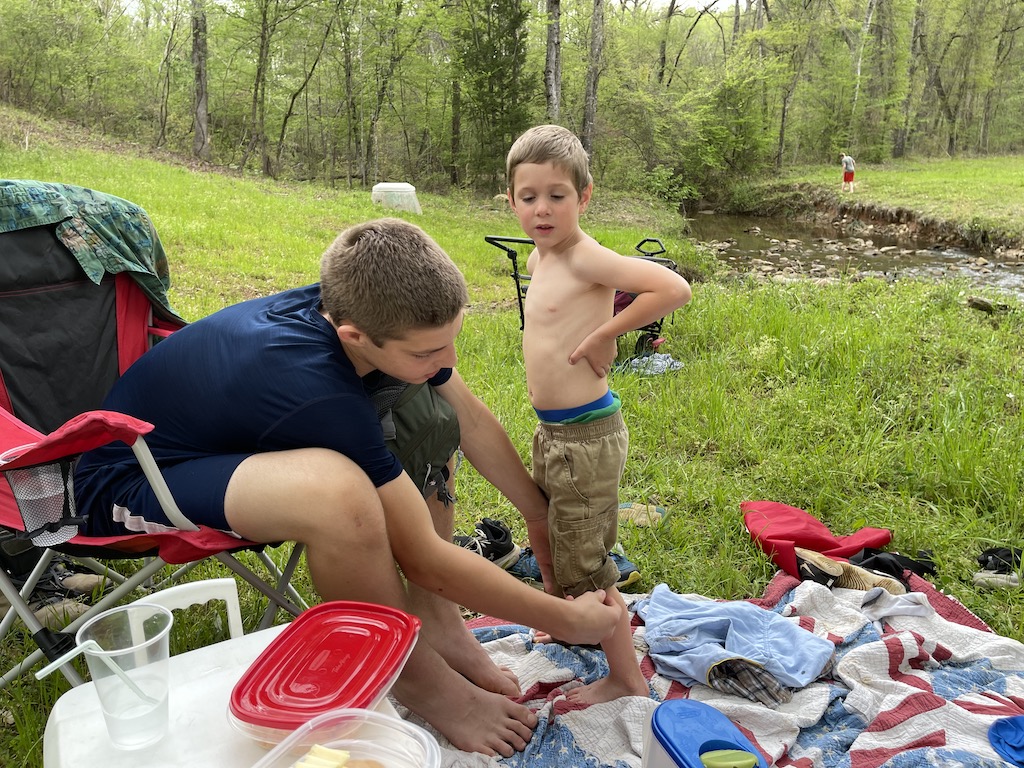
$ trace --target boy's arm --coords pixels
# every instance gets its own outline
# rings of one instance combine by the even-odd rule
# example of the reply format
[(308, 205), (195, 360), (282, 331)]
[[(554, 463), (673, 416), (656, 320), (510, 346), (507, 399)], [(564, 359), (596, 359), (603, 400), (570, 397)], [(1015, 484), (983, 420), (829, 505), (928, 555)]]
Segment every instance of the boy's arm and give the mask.
[(436, 390), (453, 407), (459, 420), (461, 447), (467, 459), (480, 474), (506, 497), (519, 511), (526, 523), (531, 546), (547, 585), (553, 584), (553, 573), (548, 535), (548, 501), (528, 472), (504, 428), (485, 404), (471, 392), (457, 370), (453, 370), (451, 378)]
[(434, 530), (426, 503), (407, 474), (403, 474), (377, 489), (383, 508), (393, 556), (407, 579), (425, 589), (477, 612), (533, 627), (574, 643), (599, 643), (611, 633), (622, 614), (612, 596), (600, 591), (586, 594), (572, 601), (567, 601), (532, 588), (478, 555), (442, 539)]
[(636, 298), (625, 308), (602, 324), (587, 336), (570, 356), (569, 362), (574, 364), (585, 357), (599, 376), (607, 374), (602, 354), (619, 335), (655, 322), (688, 302), (692, 295), (690, 285), (683, 277), (667, 267), (638, 257), (624, 257), (601, 247), (599, 253), (589, 254), (573, 263), (581, 278), (589, 282), (636, 294)]

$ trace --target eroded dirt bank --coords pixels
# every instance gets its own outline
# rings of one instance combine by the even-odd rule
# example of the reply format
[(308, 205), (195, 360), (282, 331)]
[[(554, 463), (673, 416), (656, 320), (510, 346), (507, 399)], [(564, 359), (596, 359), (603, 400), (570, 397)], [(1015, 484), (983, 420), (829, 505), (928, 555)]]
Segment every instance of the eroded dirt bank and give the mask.
[(868, 236), (876, 234), (907, 242), (936, 244), (1019, 257), (1024, 251), (1024, 240), (981, 228), (973, 223), (956, 222), (928, 216), (919, 216), (917, 212), (905, 207), (891, 206), (859, 200), (854, 197), (846, 199), (838, 198), (831, 192), (806, 183), (776, 189), (770, 199), (757, 206), (760, 210), (746, 212), (759, 215), (789, 215), (814, 224), (832, 226), (840, 236)]

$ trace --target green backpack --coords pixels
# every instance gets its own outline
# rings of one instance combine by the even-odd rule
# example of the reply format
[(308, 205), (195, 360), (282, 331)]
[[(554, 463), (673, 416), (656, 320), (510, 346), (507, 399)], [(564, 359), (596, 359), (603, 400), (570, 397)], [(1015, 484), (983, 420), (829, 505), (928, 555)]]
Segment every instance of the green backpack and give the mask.
[(429, 495), (435, 486), (442, 501), (448, 496), (445, 484), (448, 476), (447, 463), (459, 447), (460, 435), (458, 419), (453, 408), (428, 384), (409, 384), (382, 373), (377, 382), (369, 388), (383, 429), (386, 444), (425, 496)]

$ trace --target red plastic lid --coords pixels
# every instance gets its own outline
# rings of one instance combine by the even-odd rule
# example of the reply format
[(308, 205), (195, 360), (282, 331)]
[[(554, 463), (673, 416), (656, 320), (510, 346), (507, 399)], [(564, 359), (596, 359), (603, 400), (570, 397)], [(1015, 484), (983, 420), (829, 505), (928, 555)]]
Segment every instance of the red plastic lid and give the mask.
[(333, 601), (319, 604), (303, 612), (275, 638), (253, 663), (232, 690), (229, 709), (236, 718), (252, 725), (284, 730), (294, 730), (315, 716), (336, 708), (372, 708), (398, 677), (416, 641), (421, 624), (420, 618), (390, 607), (353, 601)]

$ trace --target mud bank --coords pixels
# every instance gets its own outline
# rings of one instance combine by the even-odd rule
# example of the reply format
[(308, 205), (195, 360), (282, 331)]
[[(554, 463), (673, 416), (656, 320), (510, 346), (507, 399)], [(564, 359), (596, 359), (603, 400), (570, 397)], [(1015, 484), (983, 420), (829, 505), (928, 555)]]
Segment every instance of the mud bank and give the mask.
[(921, 215), (914, 210), (858, 200), (855, 196), (840, 199), (834, 192), (804, 183), (773, 188), (770, 198), (744, 212), (753, 215), (792, 216), (801, 221), (819, 226), (830, 225), (838, 236), (868, 237), (876, 235), (911, 244), (928, 243), (932, 245), (942, 245), (1019, 258), (1024, 252), (1024, 240), (982, 228), (973, 222), (958, 222)]

